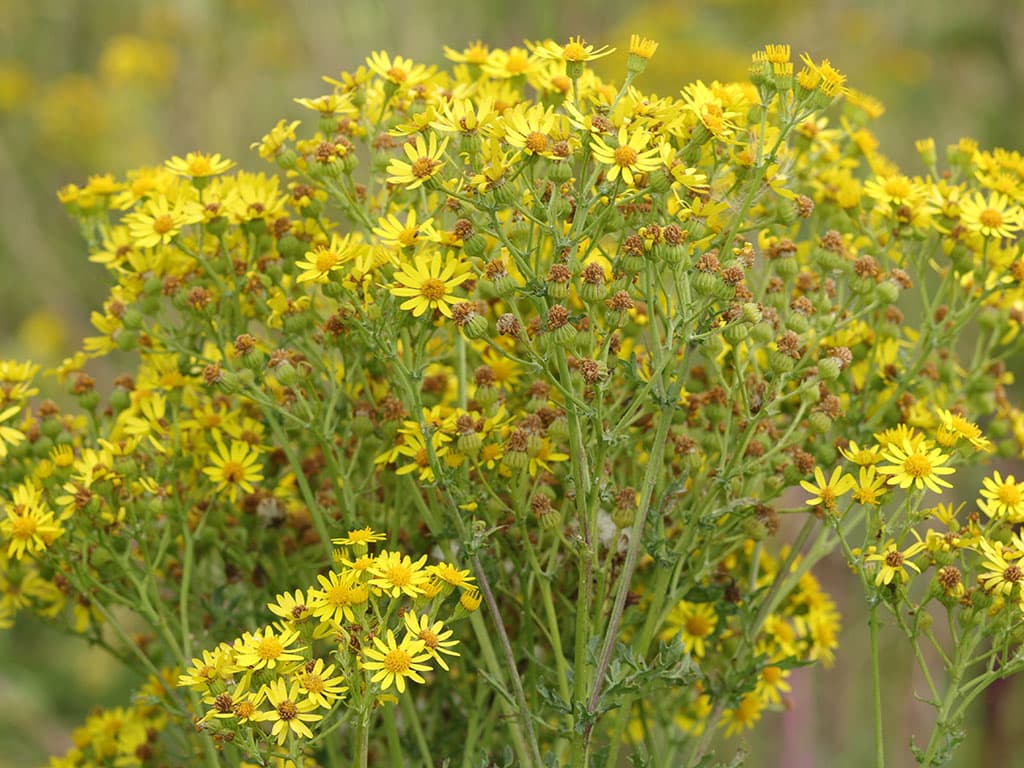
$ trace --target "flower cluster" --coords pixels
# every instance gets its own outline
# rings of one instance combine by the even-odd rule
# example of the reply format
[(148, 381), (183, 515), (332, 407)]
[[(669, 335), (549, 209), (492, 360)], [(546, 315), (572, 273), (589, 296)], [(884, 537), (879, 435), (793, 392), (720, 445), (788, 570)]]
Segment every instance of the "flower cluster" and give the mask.
[[(276, 172), (236, 171), (231, 160), (202, 152), (59, 191), (113, 285), (81, 350), (54, 371), (82, 410), (71, 416), (51, 401), (33, 402), (32, 365), (0, 367), (1, 620), (28, 609), (70, 626), (145, 666), (187, 666), (198, 631), (207, 647), (257, 625), (267, 602), (279, 620), (201, 655), (181, 680), (206, 712), (184, 741), (194, 758), (215, 743), (239, 761), (268, 741), (281, 759), (337, 760), (332, 725), (345, 719), (354, 757), (400, 750), (399, 723), (380, 700), (404, 689), (402, 717), (425, 763), (463, 755), (495, 756), (508, 744), (519, 764), (541, 768), (544, 752), (577, 767), (599, 748), (672, 755), (685, 739), (696, 762), (721, 724), (729, 735), (782, 704), (789, 667), (834, 656), (839, 615), (809, 570), (839, 545), (864, 577), (870, 600), (893, 599), (930, 556), (947, 595), (977, 608), (1017, 601), (1017, 547), (1008, 527), (1024, 516), (1016, 481), (992, 475), (965, 530), (945, 511), (946, 534), (912, 538), (923, 517), (909, 504), (890, 514), (884, 502), (949, 490), (956, 466), (1024, 449), (1024, 413), (1012, 403), (1005, 359), (1020, 348), (1024, 166), (1017, 154), (959, 141), (940, 166), (934, 142), (921, 142), (922, 175), (907, 176), (882, 154), (868, 125), (882, 110), (831, 65), (771, 44), (753, 54), (748, 83), (696, 82), (667, 97), (644, 93), (634, 85), (658, 44), (635, 36), (621, 85), (604, 82), (587, 65), (610, 51), (577, 38), (516, 48), (447, 50), (447, 71), (379, 51), (317, 96), (296, 100), (312, 120), (281, 119), (253, 148)], [(136, 363), (102, 396), (91, 371), (127, 351)], [(445, 620), (484, 604), (453, 657)], [(974, 557), (980, 582), (957, 592), (954, 559)], [(428, 668), (451, 666), (453, 674), (434, 678), (428, 708), (416, 688)], [(402, 552), (437, 552), (468, 567), (428, 566)], [(812, 507), (785, 508), (785, 490), (804, 485)], [(773, 541), (792, 515), (803, 523), (791, 546)], [(122, 605), (148, 628), (140, 642), (123, 626)], [(977, 333), (973, 354), (961, 356), (955, 339)], [(653, 710), (641, 704), (655, 684), (667, 691)], [(460, 608), (439, 607), (452, 588), (461, 590)], [(868, 531), (864, 548), (849, 544), (859, 525)], [(945, 725), (956, 705), (935, 699)], [(917, 304), (911, 320), (899, 307), (906, 294)], [(991, 424), (987, 439), (963, 414)], [(389, 549), (365, 554), (380, 535)]]
[[(261, 753), (261, 740), (271, 739), (279, 748), (287, 743), (292, 758), (303, 752), (303, 741), (314, 738), (314, 730), (353, 709), (359, 717), (376, 703), (394, 699), (386, 691), (405, 693), (407, 682), (423, 683), (433, 664), (448, 671), (445, 656), (458, 656), (454, 634), (437, 615), (458, 619), (479, 608), (480, 601), (469, 574), (448, 563), (426, 566), (426, 555), (414, 562), (409, 556), (386, 550), (370, 556), (366, 546), (385, 537), (367, 528), (350, 531), (346, 537), (334, 541), (344, 547), (337, 551), (337, 569), (317, 577), (318, 586), (280, 594), (267, 607), (279, 620), (194, 658), (190, 669), (179, 677), (178, 684), (196, 692), (208, 709), (197, 723), (219, 741), (233, 741), (255, 758)], [(443, 603), (458, 588), (460, 595), (453, 610)]]

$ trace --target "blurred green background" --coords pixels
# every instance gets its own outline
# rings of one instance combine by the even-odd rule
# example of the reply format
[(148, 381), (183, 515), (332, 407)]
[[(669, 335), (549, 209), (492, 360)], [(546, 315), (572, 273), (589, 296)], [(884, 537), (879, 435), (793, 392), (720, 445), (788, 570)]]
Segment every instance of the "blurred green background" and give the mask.
[[(533, 39), (581, 34), (592, 42), (620, 47), (616, 55), (599, 61), (601, 74), (619, 80), (630, 32), (660, 40), (660, 49), (639, 84), (645, 90), (672, 95), (693, 79), (744, 79), (751, 51), (768, 42), (784, 42), (834, 62), (852, 86), (882, 100), (888, 112), (875, 126), (885, 153), (918, 174), (912, 140), (932, 135), (940, 148), (966, 134), (989, 146), (1019, 147), (1024, 106), (1024, 7), (1019, 0), (984, 0), (962, 5), (935, 0), (724, 0), (694, 4), (675, 2), (518, 0), (512, 4), (441, 2), (423, 4), (353, 0), (334, 4), (280, 0), (0, 0), (0, 316), (0, 355), (53, 363), (70, 353), (89, 330), (88, 314), (106, 295), (103, 269), (84, 260), (84, 245), (54, 196), (58, 186), (109, 171), (116, 174), (195, 149), (224, 154), (251, 171), (265, 166), (247, 147), (280, 118), (309, 118), (291, 99), (327, 92), (319, 76), (357, 67), (371, 50), (381, 49), (440, 65), (444, 43), (458, 49), (477, 39), (501, 48)], [(69, 745), (69, 732), (94, 705), (122, 702), (131, 681), (99, 652), (27, 620), (0, 637), (0, 768), (37, 765)], [(750, 742), (752, 766), (860, 766), (870, 761), (870, 693), (867, 686), (866, 623), (855, 584), (840, 563), (826, 563), (820, 574), (845, 611), (843, 641), (835, 668), (795, 671), (789, 711), (770, 715)], [(1024, 700), (1015, 681), (995, 690), (975, 707), (970, 735), (955, 765), (1024, 766), (1013, 712)], [(902, 641), (891, 633), (886, 651), (888, 729), (892, 766), (912, 765), (906, 746), (913, 731), (926, 738), (929, 713), (913, 700), (917, 681)]]

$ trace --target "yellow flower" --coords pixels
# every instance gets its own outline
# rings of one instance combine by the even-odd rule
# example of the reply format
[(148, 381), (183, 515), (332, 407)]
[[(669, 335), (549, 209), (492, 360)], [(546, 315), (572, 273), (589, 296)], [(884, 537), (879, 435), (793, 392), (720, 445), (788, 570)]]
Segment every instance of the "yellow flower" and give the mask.
[(919, 573), (921, 569), (909, 559), (926, 548), (925, 542), (917, 541), (906, 549), (901, 552), (894, 541), (889, 541), (886, 546), (881, 552), (870, 554), (865, 557), (865, 562), (880, 562), (881, 566), (874, 580), (876, 586), (888, 585), (895, 580), (902, 583), (907, 581), (908, 576), (904, 568), (910, 568)]
[(307, 700), (313, 701), (317, 706), (327, 709), (331, 708), (333, 702), (343, 695), (348, 689), (343, 683), (343, 679), (340, 675), (336, 677), (331, 676), (335, 670), (335, 665), (331, 664), (325, 668), (323, 659), (318, 658), (313, 662), (309, 662), (300, 670), (295, 673), (295, 678), (299, 684), (300, 690), (306, 694)]
[(295, 263), (302, 271), (296, 279), (298, 283), (307, 282), (327, 283), (331, 273), (338, 270), (354, 257), (349, 235), (341, 239), (334, 233), (330, 245), (319, 245), (305, 254), (304, 260)]
[(235, 662), (239, 667), (256, 670), (265, 668), (272, 669), (285, 662), (297, 662), (302, 660), (301, 648), (289, 648), (299, 637), (299, 632), (292, 630), (287, 630), (277, 634), (272, 627), (266, 627), (251, 634), (245, 633), (241, 639), (241, 647), (236, 651)]
[(373, 638), (374, 648), (364, 648), (363, 653), (364, 658), (362, 665), (365, 669), (375, 673), (371, 679), (371, 683), (380, 683), (382, 691), (386, 691), (394, 684), (399, 693), (404, 693), (407, 679), (420, 683), (426, 682), (419, 672), (431, 670), (429, 665), (422, 663), (430, 660), (430, 655), (425, 652), (425, 643), (421, 640), (406, 636), (399, 645), (396, 641), (393, 631), (388, 628), (386, 636), (386, 643), (377, 636)]
[(872, 466), (860, 466), (858, 474), (858, 479), (853, 488), (853, 499), (863, 505), (879, 506), (886, 491), (886, 479), (878, 474), (876, 467)]
[(407, 299), (400, 305), (401, 309), (411, 311), (415, 317), (419, 317), (429, 310), (437, 310), (447, 317), (452, 317), (451, 306), (463, 300), (452, 293), (454, 289), (472, 276), (470, 265), (458, 261), (450, 250), (442, 263), (441, 253), (435, 250), (431, 253), (419, 253), (413, 263), (406, 263), (395, 275), (396, 284), (389, 289), (392, 294)]
[(286, 621), (288, 626), (303, 622), (313, 614), (311, 606), (313, 600), (304, 596), (302, 590), (297, 590), (293, 595), (287, 592), (277, 595), (275, 602), (268, 603), (267, 607), (273, 613)]
[(404, 594), (413, 597), (422, 594), (424, 585), (430, 580), (430, 574), (423, 567), (427, 560), (427, 554), (414, 562), (409, 556), (384, 550), (374, 559), (369, 571), (372, 577), (368, 583), (393, 598), (397, 598)]
[(879, 466), (878, 471), (882, 474), (891, 475), (887, 483), (906, 489), (912, 487), (919, 489), (926, 488), (935, 492), (941, 492), (942, 487), (951, 488), (952, 484), (942, 479), (941, 475), (949, 475), (955, 472), (955, 468), (942, 466), (950, 457), (937, 448), (931, 448), (930, 443), (924, 440), (912, 441), (906, 437), (901, 444), (891, 444), (883, 450), (883, 459), (891, 464)]
[(1017, 583), (1024, 579), (1024, 571), (1015, 561), (1021, 557), (1021, 553), (1014, 550), (1004, 549), (997, 541), (994, 545), (985, 539), (981, 539), (977, 544), (985, 558), (983, 565), (984, 573), (978, 574), (978, 579), (984, 589), (1005, 596), (1010, 595)]
[(425, 141), (423, 135), (416, 135), (414, 140), (405, 143), (403, 149), (409, 162), (394, 158), (390, 160), (387, 169), (389, 183), (402, 185), (409, 190), (418, 188), (438, 173), (444, 164), (444, 156), (449, 140), (446, 136), (439, 144), (435, 133), (430, 133), (429, 142)]
[(368, 526), (361, 529), (350, 530), (345, 537), (332, 539), (332, 543), (337, 545), (362, 547), (364, 552), (368, 544), (384, 540), (386, 539), (385, 534), (377, 532)]
[(286, 123), (284, 119), (278, 121), (274, 128), (259, 141), (251, 144), (249, 148), (258, 150), (259, 157), (263, 159), (270, 159), (276, 156), (283, 147), (287, 141), (295, 141), (295, 129), (301, 124), (300, 120)]
[(427, 570), (436, 578), (448, 585), (464, 589), (471, 587), (474, 579), (469, 570), (460, 570), (455, 566), (446, 562), (442, 562), (435, 565), (428, 566)]
[(653, 57), (659, 45), (657, 42), (642, 37), (636, 34), (632, 34), (630, 40), (629, 54), (647, 60)]
[(124, 217), (124, 223), (128, 225), (130, 235), (138, 247), (145, 248), (168, 244), (185, 226), (201, 221), (203, 217), (202, 208), (196, 203), (180, 199), (172, 204), (165, 196), (161, 195), (149, 199), (137, 210)]
[(316, 701), (310, 698), (302, 698), (299, 681), (293, 681), (290, 688), (284, 679), (278, 678), (270, 683), (267, 689), (267, 699), (273, 707), (271, 711), (260, 713), (259, 720), (273, 723), (270, 736), (276, 739), (279, 746), (284, 744), (290, 732), (310, 740), (314, 734), (305, 723), (319, 721), (324, 716), (311, 713), (318, 705)]
[[(6, 516), (0, 523), (0, 533), (10, 541), (6, 556), (21, 559), (26, 552), (30, 554), (44, 551), (53, 541), (64, 533), (63, 527), (54, 520), (53, 512), (45, 509), (37, 490), (29, 486), (23, 486), (15, 490), (14, 501), (6, 504)], [(19, 495), (19, 490), (25, 491)]]
[(233, 439), (229, 450), (223, 443), (218, 444), (216, 451), (210, 454), (209, 459), (212, 465), (201, 470), (217, 485), (217, 491), (228, 490), (229, 498), (232, 503), (236, 501), (239, 489), (251, 494), (254, 490), (254, 483), (263, 480), (261, 468), (257, 463), (258, 452), (246, 442)]
[(802, 488), (813, 495), (806, 503), (811, 506), (822, 506), (827, 510), (831, 512), (835, 511), (837, 499), (855, 487), (856, 482), (851, 475), (844, 475), (841, 467), (836, 467), (827, 482), (821, 468), (816, 466), (814, 470), (814, 483), (807, 481), (799, 482)]
[(424, 643), (424, 651), (437, 662), (442, 669), (449, 671), (448, 666), (441, 654), (453, 656), (458, 656), (458, 653), (450, 649), (458, 644), (458, 640), (449, 640), (453, 633), (451, 629), (446, 629), (442, 621), (431, 622), (429, 616), (422, 614), (418, 615), (413, 611), (408, 611), (404, 617), (406, 628), (410, 637), (420, 640)]
[(1004, 480), (999, 471), (994, 471), (992, 476), (984, 478), (982, 482), (983, 486), (980, 493), (983, 498), (978, 502), (978, 506), (985, 514), (991, 518), (1001, 519), (1005, 517), (1010, 523), (1018, 523), (1024, 521), (1024, 483), (1016, 482), (1014, 476), (1010, 475)]
[(413, 248), (423, 240), (433, 240), (438, 236), (430, 217), (421, 223), (417, 223), (417, 212), (415, 208), (410, 208), (404, 223), (395, 215), (391, 214), (378, 220), (378, 226), (372, 230), (384, 245), (400, 248)]
[(744, 696), (739, 702), (735, 708), (724, 710), (722, 724), (725, 729), (726, 736), (730, 736), (752, 727), (760, 720), (765, 705), (763, 699), (755, 693), (751, 693)]
[(850, 441), (847, 447), (838, 449), (842, 456), (853, 463), (864, 466), (877, 464), (881, 459), (881, 449), (878, 445), (870, 446), (860, 446), (854, 441)]
[(393, 85), (411, 87), (429, 79), (435, 71), (434, 67), (428, 68), (424, 65), (415, 63), (401, 56), (397, 56), (392, 60), (389, 54), (384, 51), (373, 52), (366, 60), (368, 68)]
[(607, 176), (608, 181), (614, 182), (620, 174), (627, 185), (635, 186), (634, 173), (648, 173), (661, 167), (659, 148), (646, 149), (651, 135), (638, 129), (630, 136), (625, 125), (619, 128), (616, 147), (612, 148), (599, 136), (594, 136), (591, 141), (591, 147), (595, 159), (602, 164), (610, 166)]
[(165, 167), (172, 173), (176, 175), (194, 178), (204, 178), (222, 174), (234, 167), (235, 163), (227, 158), (222, 158), (219, 153), (210, 155), (200, 152), (190, 152), (183, 158), (176, 156), (165, 162)]
[(616, 49), (605, 46), (596, 49), (581, 37), (570, 37), (568, 42), (563, 47), (550, 40), (541, 43), (527, 44), (536, 55), (542, 58), (577, 63), (594, 60), (612, 54)]
[(713, 633), (717, 623), (717, 616), (711, 603), (693, 603), (683, 600), (678, 603), (669, 614), (666, 624), (666, 629), (662, 631), (660, 638), (666, 641), (678, 638), (687, 652), (698, 658), (704, 657), (706, 653), (706, 640)]
[(979, 234), (984, 237), (1011, 238), (1024, 227), (1024, 210), (1018, 205), (1009, 203), (1007, 195), (992, 191), (987, 201), (981, 192), (976, 191), (962, 198), (960, 205), (960, 222), (968, 231)]
[(314, 617), (322, 621), (331, 621), (340, 625), (345, 621), (354, 622), (358, 619), (352, 607), (360, 606), (367, 602), (369, 595), (368, 587), (361, 582), (359, 572), (352, 570), (339, 574), (331, 570), (326, 576), (321, 574), (317, 576), (321, 589), (310, 589), (309, 596)]

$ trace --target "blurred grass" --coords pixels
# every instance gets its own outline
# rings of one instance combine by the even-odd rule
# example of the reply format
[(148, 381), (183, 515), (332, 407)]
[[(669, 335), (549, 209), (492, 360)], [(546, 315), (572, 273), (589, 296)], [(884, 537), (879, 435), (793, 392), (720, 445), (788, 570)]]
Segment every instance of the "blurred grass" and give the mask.
[[(84, 260), (82, 242), (54, 197), (58, 186), (107, 171), (118, 173), (195, 149), (221, 153), (252, 169), (263, 165), (247, 147), (281, 117), (306, 118), (290, 99), (325, 92), (320, 76), (356, 67), (370, 51), (380, 49), (440, 64), (442, 44), (458, 48), (478, 38), (500, 48), (543, 37), (563, 39), (574, 33), (621, 50), (600, 62), (602, 75), (619, 80), (630, 32), (660, 40), (661, 47), (639, 84), (642, 90), (673, 94), (693, 79), (743, 79), (751, 51), (767, 42), (784, 42), (833, 61), (853, 86), (882, 100), (889, 112), (876, 126), (885, 152), (916, 172), (912, 140), (931, 134), (941, 147), (967, 134), (987, 145), (1020, 146), (1018, 127), (1024, 117), (1024, 7), (1016, 0), (985, 0), (963, 5), (922, 0), (841, 2), (722, 0), (700, 4), (587, 0), (555, 4), (545, 0), (468, 4), (446, 0), (427, 5), (356, 0), (333, 4), (275, 0), (0, 0), (0, 305), (0, 355), (55, 363), (89, 332), (88, 313), (106, 294), (103, 269)], [(68, 746), (70, 729), (94, 706), (122, 702), (131, 682), (106, 656), (28, 619), (0, 637), (0, 768), (36, 765)], [(864, 603), (841, 563), (826, 563), (820, 573), (844, 609), (844, 630), (836, 667), (795, 671), (791, 712), (770, 716), (750, 741), (753, 750), (749, 765), (806, 768), (825, 764), (845, 768), (867, 764), (872, 756)], [(912, 764), (906, 747), (912, 729), (926, 739), (929, 713), (912, 699), (917, 681), (905, 644), (889, 632), (885, 648), (887, 731), (893, 768)], [(969, 738), (953, 765), (1010, 766), (1020, 739), (1006, 719), (1021, 702), (1012, 683), (1009, 701), (975, 707)]]

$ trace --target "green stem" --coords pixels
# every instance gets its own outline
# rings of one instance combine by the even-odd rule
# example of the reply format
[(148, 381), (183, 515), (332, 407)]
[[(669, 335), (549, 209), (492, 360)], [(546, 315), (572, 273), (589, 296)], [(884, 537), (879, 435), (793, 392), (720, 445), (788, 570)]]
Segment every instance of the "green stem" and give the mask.
[(353, 737), (353, 764), (354, 768), (368, 768), (369, 738), (370, 715), (369, 710), (361, 714), (356, 725)]
[(874, 732), (875, 744), (875, 762), (876, 768), (884, 768), (885, 758), (881, 693), (881, 682), (878, 641), (878, 633), (879, 625), (877, 613), (878, 607), (877, 602), (873, 601), (870, 606), (869, 620), (872, 682), (873, 686)]

